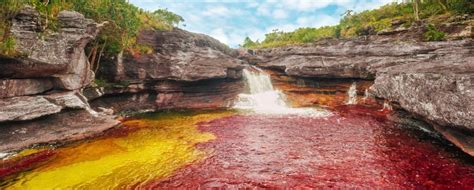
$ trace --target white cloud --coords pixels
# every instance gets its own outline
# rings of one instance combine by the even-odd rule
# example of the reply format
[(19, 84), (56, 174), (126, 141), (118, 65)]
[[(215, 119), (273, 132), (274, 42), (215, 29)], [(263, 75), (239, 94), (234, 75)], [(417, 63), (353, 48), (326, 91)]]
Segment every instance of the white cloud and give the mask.
[(210, 16), (223, 16), (230, 12), (228, 8), (223, 6), (218, 6), (216, 7), (212, 7), (208, 8), (207, 12), (205, 12), (201, 15)]
[(280, 25), (274, 25), (267, 28), (266, 29), (267, 34), (268, 32), (272, 32), (273, 30), (277, 30), (286, 32), (290, 32), (295, 30), (300, 27), (299, 26), (294, 24), (284, 24)]
[(306, 26), (309, 27), (315, 27), (328, 26), (335, 25), (339, 23), (339, 19), (336, 17), (323, 14), (319, 14), (321, 15), (310, 16), (306, 16), (300, 17), (297, 19), (297, 24), (302, 27)]
[(284, 19), (288, 17), (288, 13), (284, 10), (282, 9), (277, 9), (273, 11), (273, 18), (278, 19)]
[(209, 35), (215, 38), (221, 42), (225, 44), (229, 44), (229, 38), (223, 28), (217, 28), (213, 30), (212, 30)]
[(338, 5), (350, 3), (350, 0), (283, 0), (282, 3), (285, 4), (285, 8), (286, 7), (300, 11), (306, 11), (323, 8), (329, 5), (333, 4)]
[(271, 15), (271, 7), (267, 4), (260, 4), (257, 8), (257, 14), (265, 16), (267, 16)]

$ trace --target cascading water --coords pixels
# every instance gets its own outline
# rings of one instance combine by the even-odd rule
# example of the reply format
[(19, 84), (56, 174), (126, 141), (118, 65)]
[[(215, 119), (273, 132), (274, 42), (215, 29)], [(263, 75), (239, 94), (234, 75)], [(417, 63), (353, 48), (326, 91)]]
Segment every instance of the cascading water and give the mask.
[(318, 110), (311, 108), (290, 108), (285, 101), (285, 94), (278, 90), (274, 89), (269, 75), (265, 73), (261, 70), (255, 67), (251, 67), (251, 68), (243, 70), (243, 76), (246, 81), (250, 91), (248, 94), (239, 94), (239, 100), (235, 103), (234, 108), (238, 109), (247, 110), (257, 113), (266, 114), (290, 114), (301, 115), (322, 116), (326, 116), (330, 114), (329, 112), (322, 110)]
[(369, 89), (365, 89), (363, 101), (365, 101), (363, 102), (367, 101), (370, 96), (370, 94), (368, 90)]
[(355, 81), (350, 87), (348, 91), (348, 99), (346, 103), (348, 105), (358, 104), (357, 103), (357, 85)]

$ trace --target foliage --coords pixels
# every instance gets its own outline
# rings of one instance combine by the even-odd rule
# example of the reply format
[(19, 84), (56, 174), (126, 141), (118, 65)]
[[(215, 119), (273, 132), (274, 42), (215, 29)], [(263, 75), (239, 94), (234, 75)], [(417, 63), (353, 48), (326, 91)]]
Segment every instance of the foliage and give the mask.
[(427, 29), (427, 32), (424, 33), (424, 39), (427, 41), (440, 41), (444, 39), (446, 33), (438, 31), (434, 25), (430, 24), (429, 24), (426, 29)]
[(252, 47), (256, 45), (257, 44), (248, 37), (247, 36), (244, 40), (243, 44), (240, 46), (246, 48)]
[(95, 79), (94, 82), (98, 87), (102, 87), (107, 88), (111, 87), (112, 85), (105, 80), (103, 79)]
[(180, 16), (174, 13), (169, 11), (166, 9), (159, 9), (155, 11), (154, 10), (153, 14), (157, 19), (165, 21), (168, 25), (173, 26), (177, 26), (179, 23), (184, 21), (184, 19)]
[[(389, 30), (395, 27), (410, 27), (415, 21), (414, 6), (410, 3), (390, 3), (377, 9), (364, 11), (357, 13), (349, 10), (343, 14), (339, 24), (335, 26), (326, 26), (318, 28), (313, 28), (307, 27), (297, 29), (291, 32), (284, 32), (275, 30), (265, 35), (265, 39), (259, 43), (247, 43), (253, 42), (250, 38), (245, 40), (242, 46), (246, 48), (265, 48), (282, 46), (294, 44), (309, 43), (326, 38), (351, 38), (359, 36), (375, 34), (383, 30)], [(420, 19), (436, 18), (441, 15), (472, 14), (474, 9), (474, 4), (468, 0), (422, 0), (418, 6)], [(435, 40), (439, 40), (444, 38), (441, 33), (434, 30), (429, 30), (426, 35), (430, 36), (426, 39)], [(392, 23), (402, 23), (394, 26), (393, 27)]]
[(313, 42), (321, 39), (328, 38), (338, 38), (338, 27), (334, 26), (324, 26), (326, 27), (314, 28), (300, 28), (292, 32), (285, 32), (277, 30), (273, 30), (272, 32), (265, 35), (265, 39), (261, 43), (257, 42), (253, 42), (250, 38), (246, 39), (241, 47), (250, 48), (265, 48), (282, 46), (290, 44), (297, 44)]
[(450, 11), (455, 12), (459, 14), (471, 14), (471, 16), (474, 12), (474, 4), (472, 1), (468, 0), (451, 0), (447, 1), (447, 6)]
[[(98, 46), (105, 46), (105, 53), (112, 56), (124, 50), (136, 47), (135, 43), (135, 39), (139, 31), (143, 29), (148, 29), (169, 30), (179, 23), (184, 21), (182, 17), (166, 10), (158, 10), (153, 13), (141, 9), (129, 3), (128, 0), (35, 0), (0, 0), (0, 34), (2, 34), (0, 38), (1, 42), (5, 43), (9, 36), (9, 29), (13, 17), (19, 9), (27, 5), (31, 6), (38, 10), (42, 16), (47, 29), (53, 30), (57, 30), (57, 14), (63, 10), (73, 10), (82, 13), (85, 17), (90, 18), (100, 23), (105, 21), (109, 22), (105, 26), (94, 44)], [(6, 53), (1, 51), (0, 54)]]
[(1, 51), (3, 55), (12, 56), (16, 55), (18, 53), (15, 49), (16, 42), (14, 38), (10, 36), (3, 40), (3, 43), (0, 44), (0, 53)]

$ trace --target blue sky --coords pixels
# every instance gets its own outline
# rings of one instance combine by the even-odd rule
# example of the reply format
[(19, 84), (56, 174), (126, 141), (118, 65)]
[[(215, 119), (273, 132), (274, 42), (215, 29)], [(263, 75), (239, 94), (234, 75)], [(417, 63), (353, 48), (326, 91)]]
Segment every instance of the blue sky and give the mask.
[(182, 16), (185, 20), (184, 24), (179, 27), (189, 31), (206, 34), (211, 36), (232, 47), (237, 47), (247, 35), (254, 40), (264, 40), (264, 34), (270, 32), (274, 29), (279, 29), (285, 31), (292, 31), (297, 28), (302, 27), (316, 27), (337, 24), (342, 14), (347, 10), (352, 10), (359, 11), (376, 8), (397, 0), (223, 0), (219, 1), (215, 0), (130, 0), (130, 2), (146, 10), (152, 11), (161, 8), (165, 8)]

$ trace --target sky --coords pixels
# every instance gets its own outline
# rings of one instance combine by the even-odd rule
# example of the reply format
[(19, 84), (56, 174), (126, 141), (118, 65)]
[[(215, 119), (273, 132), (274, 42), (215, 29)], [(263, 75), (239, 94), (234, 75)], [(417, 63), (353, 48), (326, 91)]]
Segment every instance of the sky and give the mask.
[(300, 27), (316, 27), (334, 25), (338, 23), (342, 14), (349, 10), (353, 10), (357, 12), (375, 8), (397, 0), (219, 0), (130, 0), (130, 2), (145, 10), (153, 11), (160, 8), (165, 8), (183, 17), (185, 21), (179, 27), (188, 31), (207, 34), (232, 47), (238, 47), (248, 35), (253, 40), (263, 41), (265, 34), (277, 29), (287, 32), (292, 31)]

